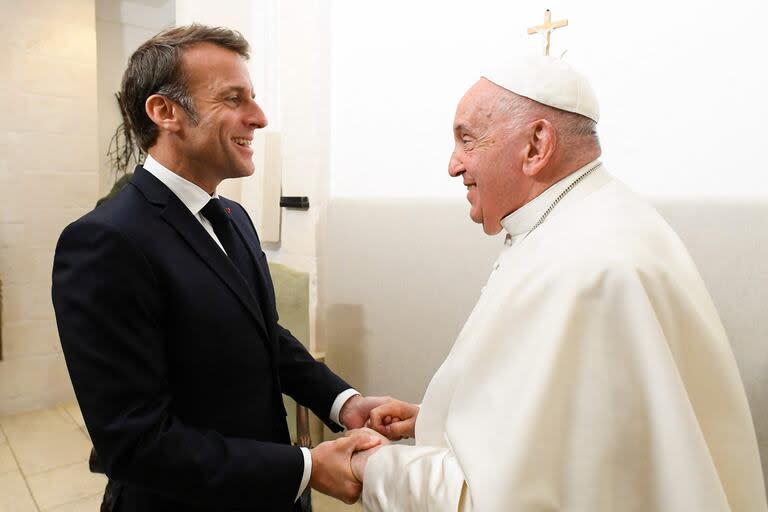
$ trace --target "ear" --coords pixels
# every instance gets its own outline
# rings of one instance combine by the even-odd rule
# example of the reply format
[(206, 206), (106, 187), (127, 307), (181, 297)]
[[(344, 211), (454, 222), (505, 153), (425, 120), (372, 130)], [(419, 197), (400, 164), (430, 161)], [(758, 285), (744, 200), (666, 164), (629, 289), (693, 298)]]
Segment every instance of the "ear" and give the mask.
[(530, 125), (530, 134), (529, 139), (524, 156), (522, 170), (525, 175), (529, 177), (534, 177), (546, 167), (554, 155), (557, 144), (557, 133), (552, 123), (545, 119), (539, 119)]
[(182, 126), (182, 118), (184, 114), (181, 108), (174, 102), (165, 96), (157, 94), (153, 94), (147, 98), (145, 105), (145, 109), (148, 116), (161, 130), (172, 132), (178, 132)]

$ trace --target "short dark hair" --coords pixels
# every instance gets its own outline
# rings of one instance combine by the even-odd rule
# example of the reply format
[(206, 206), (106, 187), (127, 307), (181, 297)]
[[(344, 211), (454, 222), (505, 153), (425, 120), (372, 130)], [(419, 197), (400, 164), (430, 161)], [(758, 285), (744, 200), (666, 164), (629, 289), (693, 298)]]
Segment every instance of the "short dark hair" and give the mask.
[(120, 98), (130, 126), (141, 149), (147, 151), (157, 140), (158, 128), (146, 113), (145, 104), (148, 97), (154, 94), (159, 94), (165, 96), (179, 104), (191, 118), (193, 122), (197, 122), (197, 112), (188, 91), (186, 79), (180, 65), (184, 49), (198, 43), (208, 42), (233, 51), (245, 58), (249, 59), (249, 45), (246, 39), (237, 31), (222, 27), (212, 27), (199, 24), (192, 24), (172, 28), (162, 31), (141, 45), (130, 57), (122, 79)]

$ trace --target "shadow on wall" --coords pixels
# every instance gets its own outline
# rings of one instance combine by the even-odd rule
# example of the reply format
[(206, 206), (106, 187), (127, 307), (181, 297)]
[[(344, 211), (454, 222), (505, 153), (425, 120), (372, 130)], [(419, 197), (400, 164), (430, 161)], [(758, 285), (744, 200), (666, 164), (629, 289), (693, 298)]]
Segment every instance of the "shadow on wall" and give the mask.
[(329, 202), (325, 227), (318, 239), (319, 320), (322, 324), (328, 364), (362, 392), (374, 395), (390, 395), (420, 404), (431, 377), (443, 361), (475, 303), (503, 244), (503, 238), (486, 236), (481, 228), (468, 218), (466, 202), (438, 199), (335, 198)]
[(364, 313), (362, 305), (356, 304), (332, 304), (326, 311), (327, 339), (334, 341), (328, 344), (326, 352), (326, 359), (328, 366), (364, 394), (369, 393), (369, 376), (374, 369), (369, 369), (366, 354), (366, 330), (364, 326)]

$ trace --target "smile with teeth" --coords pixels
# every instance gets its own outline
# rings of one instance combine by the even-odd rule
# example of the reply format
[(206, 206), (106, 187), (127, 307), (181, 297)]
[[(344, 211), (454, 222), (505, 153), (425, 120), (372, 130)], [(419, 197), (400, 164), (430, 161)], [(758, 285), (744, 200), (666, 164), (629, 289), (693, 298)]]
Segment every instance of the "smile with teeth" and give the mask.
[(251, 140), (244, 138), (236, 138), (232, 139), (232, 141), (241, 146), (249, 147), (251, 144)]

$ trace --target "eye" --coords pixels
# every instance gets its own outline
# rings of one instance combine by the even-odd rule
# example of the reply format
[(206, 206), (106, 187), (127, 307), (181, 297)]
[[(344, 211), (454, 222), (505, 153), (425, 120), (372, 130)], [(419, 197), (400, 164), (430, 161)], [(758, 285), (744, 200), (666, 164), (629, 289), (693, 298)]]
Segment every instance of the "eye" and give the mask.
[(229, 101), (233, 103), (238, 104), (241, 102), (241, 98), (238, 96), (231, 96), (227, 98), (227, 101)]

